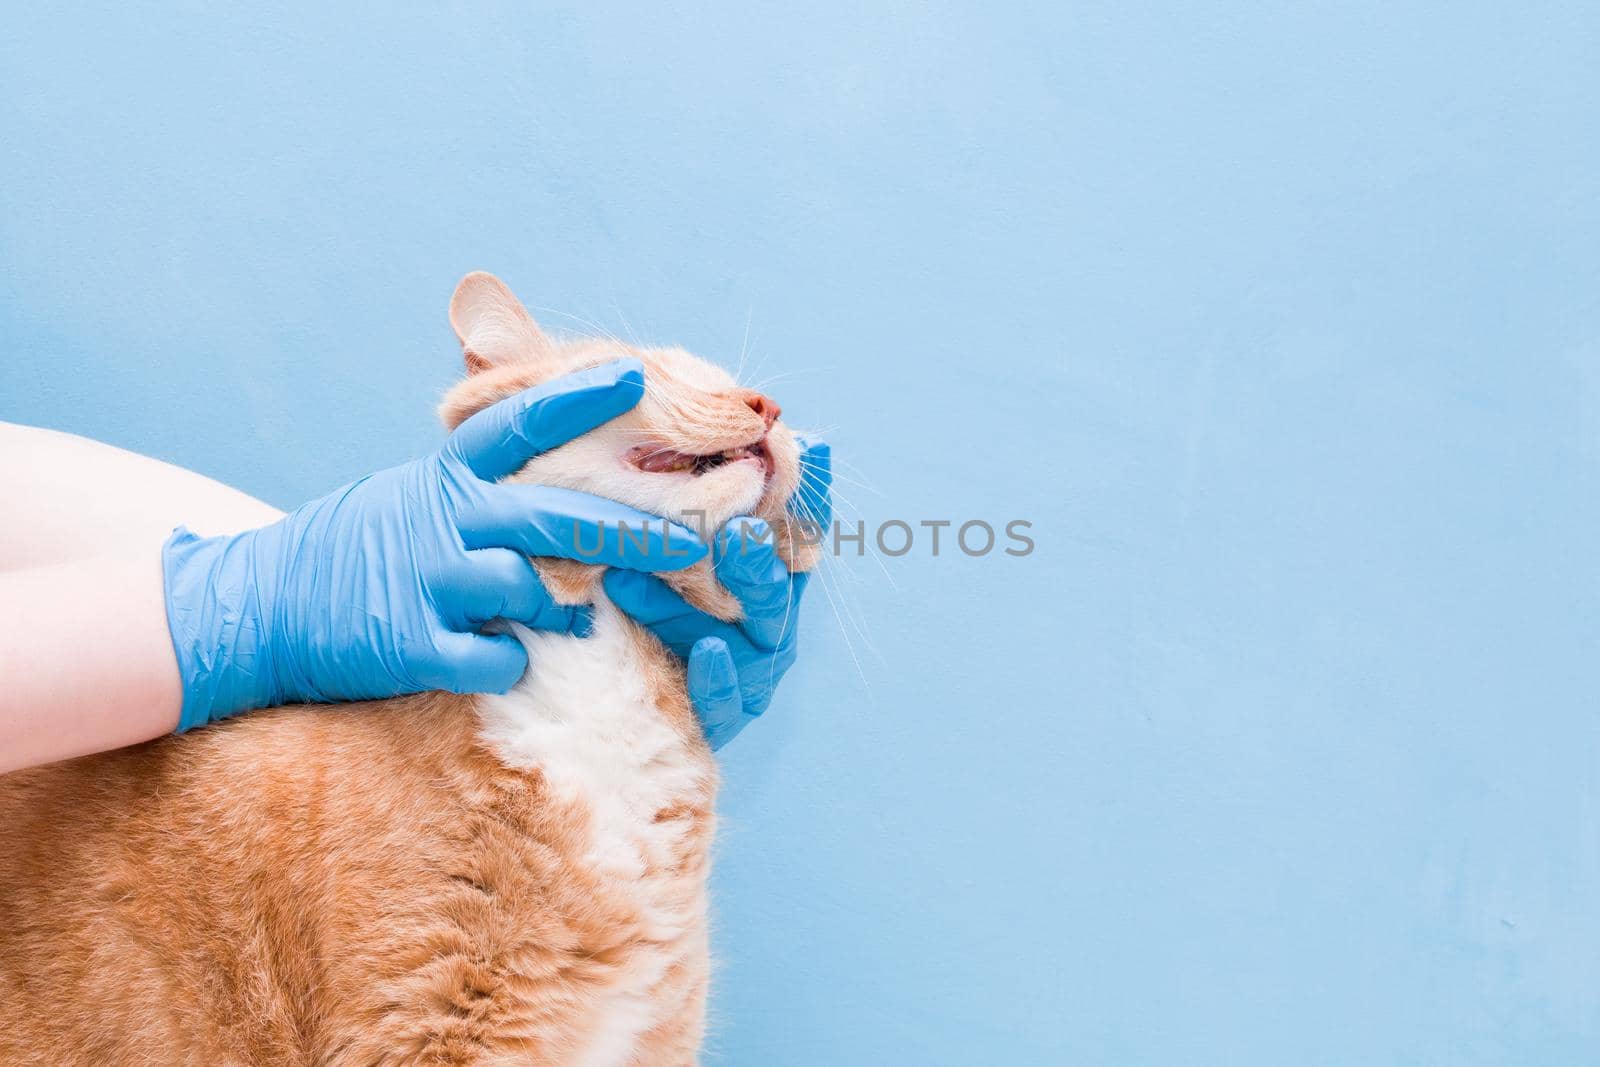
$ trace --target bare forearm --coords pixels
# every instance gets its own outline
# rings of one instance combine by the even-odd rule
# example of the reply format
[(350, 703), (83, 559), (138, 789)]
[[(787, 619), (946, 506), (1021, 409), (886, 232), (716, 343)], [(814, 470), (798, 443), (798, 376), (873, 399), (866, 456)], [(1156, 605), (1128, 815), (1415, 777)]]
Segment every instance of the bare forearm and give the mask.
[(283, 513), (255, 498), (192, 471), (72, 434), (0, 422), (0, 496), (8, 505), (0, 511), (0, 572), (107, 555), (149, 554), (153, 560), (173, 528), (181, 523), (202, 536), (237, 532), (273, 522)]
[(191, 471), (70, 434), (0, 422), (0, 497), (9, 505), (0, 511), (0, 771), (115, 748), (160, 736), (176, 728), (183, 694), (166, 618), (160, 546), (180, 523), (202, 534), (230, 533), (270, 523), (282, 514), (262, 502)]
[(0, 772), (136, 743), (171, 732), (177, 724), (182, 697), (177, 665), (167, 626), (159, 555), (91, 558), (0, 574), (0, 730)]

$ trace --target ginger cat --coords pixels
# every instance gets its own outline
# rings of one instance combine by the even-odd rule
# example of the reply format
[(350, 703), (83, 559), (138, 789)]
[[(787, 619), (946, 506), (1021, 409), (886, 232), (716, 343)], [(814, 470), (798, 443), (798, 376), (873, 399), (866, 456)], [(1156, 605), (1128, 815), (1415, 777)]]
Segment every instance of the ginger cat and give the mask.
[[(682, 664), (604, 598), (595, 566), (539, 560), (547, 585), (564, 603), (596, 601), (595, 632), (586, 640), (508, 626), (527, 647), (533, 668), (506, 696), (420, 695), (333, 708), (301, 706), (258, 712), (180, 736), (0, 777), (0, 1064), (193, 1065), (557, 1064), (584, 1067), (693, 1064), (702, 1037), (708, 979), (706, 882), (714, 825), (715, 767), (687, 698)], [(770, 401), (684, 351), (548, 338), (498, 279), (476, 273), (461, 281), (450, 307), (470, 375), (445, 396), (440, 414), (451, 427), (501, 397), (573, 370), (631, 353), (646, 364), (647, 394), (635, 410), (531, 462), (514, 478), (598, 493), (655, 513), (717, 525), (743, 512), (768, 519), (790, 569), (809, 569), (815, 556), (784, 519), (801, 474), (797, 444)], [(668, 579), (693, 603), (727, 620), (740, 609), (703, 564)]]

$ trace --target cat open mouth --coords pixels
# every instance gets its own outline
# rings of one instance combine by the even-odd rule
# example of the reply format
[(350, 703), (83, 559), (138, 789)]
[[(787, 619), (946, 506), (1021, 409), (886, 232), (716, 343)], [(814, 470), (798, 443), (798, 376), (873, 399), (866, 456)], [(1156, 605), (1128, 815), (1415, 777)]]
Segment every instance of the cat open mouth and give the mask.
[(774, 462), (763, 438), (753, 443), (708, 454), (686, 453), (654, 445), (641, 445), (631, 450), (627, 458), (638, 470), (654, 473), (687, 473), (698, 476), (727, 465), (747, 461), (754, 461), (762, 464), (764, 480), (770, 480), (774, 471)]

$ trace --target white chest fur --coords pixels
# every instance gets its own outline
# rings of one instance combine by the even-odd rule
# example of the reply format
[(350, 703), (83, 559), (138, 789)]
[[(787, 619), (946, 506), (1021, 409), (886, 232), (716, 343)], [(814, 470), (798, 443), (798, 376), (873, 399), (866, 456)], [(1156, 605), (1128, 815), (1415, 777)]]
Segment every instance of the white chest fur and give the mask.
[(588, 1043), (571, 1058), (572, 1067), (617, 1067), (634, 1061), (637, 1039), (657, 1022), (661, 1008), (652, 992), (684, 951), (704, 951), (704, 892), (674, 890), (664, 873), (682, 846), (683, 820), (656, 818), (657, 813), (695, 794), (701, 778), (688, 744), (655, 706), (637, 650), (620, 614), (608, 604), (596, 608), (595, 633), (584, 639), (534, 632), (513, 624), (510, 628), (527, 649), (531, 667), (520, 683), (508, 694), (478, 698), (483, 737), (510, 766), (541, 770), (553, 791), (564, 799), (579, 800), (591, 815), (586, 864), (632, 896), (650, 929), (648, 946), (636, 953), (597, 1006)]
[(565, 798), (580, 800), (591, 813), (590, 865), (604, 874), (623, 880), (641, 878), (649, 861), (666, 859), (675, 843), (675, 821), (656, 822), (655, 815), (693, 793), (699, 776), (688, 746), (655, 706), (640, 658), (621, 614), (609, 604), (597, 605), (594, 634), (584, 639), (530, 630), (512, 623), (510, 629), (527, 649), (531, 669), (509, 694), (479, 698), (483, 737), (511, 767), (542, 770), (552, 789)]

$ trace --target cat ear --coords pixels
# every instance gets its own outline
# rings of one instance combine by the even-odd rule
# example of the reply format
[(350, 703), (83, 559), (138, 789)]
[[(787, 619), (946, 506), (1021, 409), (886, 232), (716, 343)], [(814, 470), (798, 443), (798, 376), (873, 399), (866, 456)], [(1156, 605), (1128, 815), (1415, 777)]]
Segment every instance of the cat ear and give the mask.
[(449, 314), (451, 325), (462, 345), (468, 375), (477, 374), (490, 368), (514, 363), (535, 361), (550, 350), (550, 342), (510, 290), (496, 277), (485, 272), (473, 272), (464, 277), (458, 285), (451, 300)]

